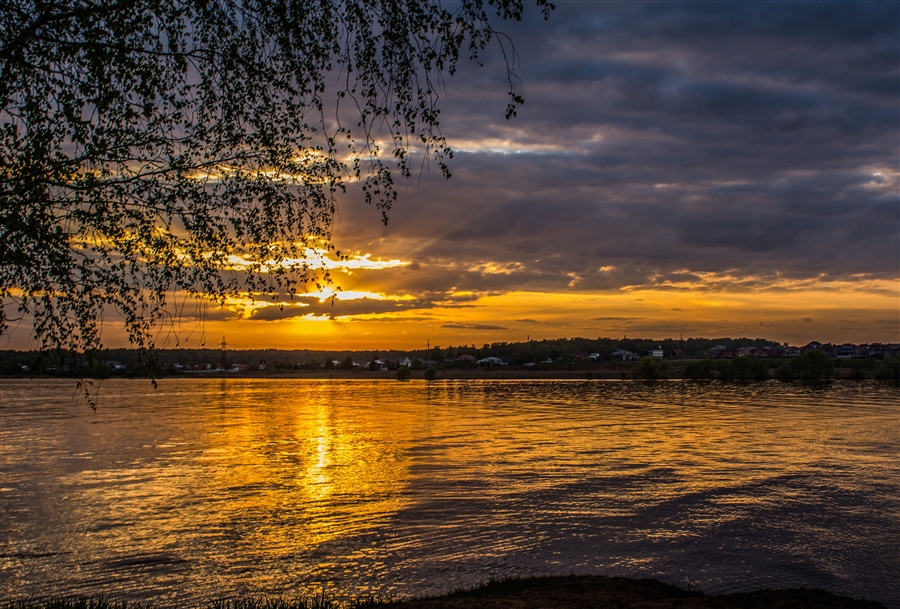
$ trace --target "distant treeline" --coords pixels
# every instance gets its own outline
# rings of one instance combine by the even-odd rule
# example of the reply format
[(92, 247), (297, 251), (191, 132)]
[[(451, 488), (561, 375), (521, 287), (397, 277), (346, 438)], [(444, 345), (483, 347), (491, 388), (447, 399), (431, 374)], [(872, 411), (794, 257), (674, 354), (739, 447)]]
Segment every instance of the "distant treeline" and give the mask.
[(0, 351), (0, 374), (21, 374), (24, 370), (33, 374), (59, 374), (63, 372), (113, 366), (132, 374), (145, 375), (150, 365), (155, 372), (163, 373), (175, 366), (230, 366), (236, 363), (246, 364), (253, 368), (264, 365), (267, 370), (314, 369), (333, 366), (333, 362), (352, 362), (364, 365), (377, 360), (392, 362), (408, 358), (412, 361), (448, 364), (463, 356), (471, 356), (477, 360), (494, 357), (514, 366), (551, 361), (559, 363), (574, 362), (595, 355), (595, 360), (606, 361), (615, 351), (629, 351), (639, 356), (648, 355), (651, 349), (661, 348), (668, 357), (687, 359), (699, 357), (719, 344), (728, 348), (777, 346), (775, 342), (760, 338), (716, 339), (697, 338), (656, 340), (636, 338), (611, 339), (562, 338), (511, 343), (497, 342), (482, 345), (436, 346), (429, 349), (369, 351), (331, 350), (227, 349), (158, 349), (149, 354), (131, 349), (110, 349), (91, 354), (62, 351)]
[[(709, 356), (714, 347), (724, 347), (732, 351), (745, 347), (779, 347), (778, 343), (766, 339), (698, 338), (656, 340), (635, 338), (611, 339), (562, 338), (511, 343), (499, 342), (481, 345), (435, 346), (429, 349), (374, 351), (243, 349), (160, 349), (148, 353), (127, 349), (111, 349), (88, 354), (62, 351), (0, 351), (0, 374), (73, 375), (107, 376), (112, 375), (137, 376), (179, 374), (186, 371), (239, 365), (246, 371), (285, 372), (295, 370), (317, 370), (332, 368), (355, 369), (393, 369), (403, 364), (417, 370), (432, 366), (439, 368), (472, 367), (478, 359), (495, 358), (508, 366), (537, 366), (544, 369), (588, 369), (623, 359), (622, 354), (634, 355), (635, 360), (661, 349), (666, 360), (693, 360)], [(723, 363), (696, 365), (685, 370), (687, 378), (760, 378), (776, 365), (772, 363), (749, 366), (739, 362), (736, 367)]]

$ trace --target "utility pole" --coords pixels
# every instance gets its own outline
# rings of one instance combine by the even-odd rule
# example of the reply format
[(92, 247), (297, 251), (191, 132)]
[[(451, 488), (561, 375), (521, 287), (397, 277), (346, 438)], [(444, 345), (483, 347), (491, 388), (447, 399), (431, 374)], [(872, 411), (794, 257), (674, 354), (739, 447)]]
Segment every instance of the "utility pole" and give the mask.
[(223, 335), (222, 341), (220, 347), (221, 345), (221, 365), (222, 369), (227, 369), (227, 358), (226, 353), (227, 349), (227, 345), (225, 336)]

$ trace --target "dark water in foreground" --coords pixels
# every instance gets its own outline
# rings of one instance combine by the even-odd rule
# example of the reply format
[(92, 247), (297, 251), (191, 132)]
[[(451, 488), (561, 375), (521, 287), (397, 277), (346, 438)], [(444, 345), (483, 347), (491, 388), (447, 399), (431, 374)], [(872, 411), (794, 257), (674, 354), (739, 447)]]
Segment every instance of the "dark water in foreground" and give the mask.
[(846, 382), (819, 389), (775, 383), (728, 386), (575, 381), (442, 381), (434, 382), (219, 379), (163, 380), (155, 392), (146, 381), (106, 381), (97, 413), (73, 401), (72, 381), (2, 380), (0, 390), (0, 599), (99, 592), (164, 605), (246, 593), (294, 595), (323, 587), (349, 594), (380, 592), (398, 596), (436, 592), (476, 584), (492, 576), (585, 573), (650, 577), (715, 593), (767, 587), (818, 587), (900, 608), (900, 391), (893, 387)]

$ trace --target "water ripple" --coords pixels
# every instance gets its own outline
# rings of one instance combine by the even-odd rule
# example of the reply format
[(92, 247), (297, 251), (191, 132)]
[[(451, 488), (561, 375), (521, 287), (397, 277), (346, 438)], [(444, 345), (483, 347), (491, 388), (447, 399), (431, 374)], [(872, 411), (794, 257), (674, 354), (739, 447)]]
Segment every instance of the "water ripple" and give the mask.
[(164, 606), (238, 594), (298, 594), (323, 587), (351, 595), (368, 593), (421, 594), (476, 584), (492, 576), (580, 572), (652, 577), (717, 593), (764, 587), (812, 586), (900, 607), (900, 472), (900, 391), (872, 383), (837, 383), (820, 388), (786, 384), (641, 383), (592, 381), (443, 381), (433, 382), (194, 379), (162, 380), (158, 391), (142, 381), (105, 381), (97, 414), (75, 401), (69, 381), (2, 380), (0, 441), (0, 593), (4, 599), (101, 592)]

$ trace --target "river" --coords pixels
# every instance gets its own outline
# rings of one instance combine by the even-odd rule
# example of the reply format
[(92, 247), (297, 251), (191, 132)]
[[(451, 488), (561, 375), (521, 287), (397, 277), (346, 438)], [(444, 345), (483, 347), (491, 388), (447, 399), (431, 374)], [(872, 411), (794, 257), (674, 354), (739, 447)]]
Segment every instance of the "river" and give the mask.
[(780, 383), (734, 384), (676, 382), (445, 380), (434, 381), (180, 378), (161, 380), (156, 389), (143, 380), (107, 380), (100, 386), (97, 412), (77, 399), (72, 380), (3, 379), (0, 388), (0, 600), (97, 593), (164, 606), (246, 594), (291, 596), (325, 589), (344, 599), (370, 593), (404, 596), (440, 592), (510, 575), (585, 573), (647, 577), (715, 593), (770, 587), (815, 587), (900, 608), (900, 389), (871, 382), (838, 382), (820, 388)]

